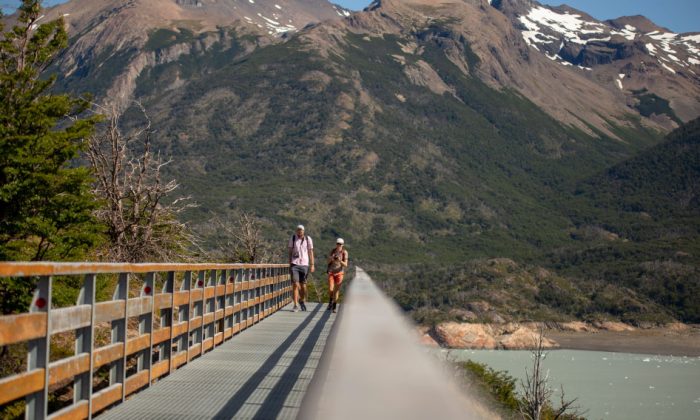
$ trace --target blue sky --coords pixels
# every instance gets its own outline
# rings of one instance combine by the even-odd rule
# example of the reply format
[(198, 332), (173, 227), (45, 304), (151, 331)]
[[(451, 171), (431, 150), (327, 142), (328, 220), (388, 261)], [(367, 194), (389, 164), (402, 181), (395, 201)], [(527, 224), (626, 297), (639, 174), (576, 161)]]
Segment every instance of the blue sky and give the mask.
[[(541, 3), (553, 5), (564, 3), (583, 11), (599, 19), (608, 19), (628, 15), (644, 15), (656, 23), (677, 32), (700, 32), (700, 0), (571, 0), (558, 0), (554, 1), (540, 0)], [(334, 2), (350, 9), (359, 10), (369, 4), (371, 0), (335, 0)], [(9, 11), (5, 8), (15, 6), (20, 2), (15, 0), (0, 0), (4, 10)], [(62, 0), (46, 0), (45, 5), (54, 4), (62, 2)], [(273, 1), (271, 0), (259, 0), (263, 1)]]

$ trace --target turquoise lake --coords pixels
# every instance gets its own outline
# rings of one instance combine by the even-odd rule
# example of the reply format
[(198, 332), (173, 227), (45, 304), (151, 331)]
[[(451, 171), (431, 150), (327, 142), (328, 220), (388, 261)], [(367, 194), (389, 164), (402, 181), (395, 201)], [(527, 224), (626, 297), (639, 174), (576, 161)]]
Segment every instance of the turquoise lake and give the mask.
[[(567, 398), (578, 398), (577, 404), (588, 412), (584, 415), (589, 419), (676, 419), (683, 420), (700, 419), (700, 357), (680, 357), (585, 351), (555, 350), (548, 353), (543, 366), (549, 373), (551, 387), (557, 390), (554, 399), (558, 400), (559, 384), (563, 385)], [(525, 367), (531, 367), (531, 353), (527, 351), (453, 350), (448, 353), (450, 358), (460, 360), (470, 359), (477, 362), (485, 363), (496, 370), (505, 371), (518, 380), (525, 377)]]

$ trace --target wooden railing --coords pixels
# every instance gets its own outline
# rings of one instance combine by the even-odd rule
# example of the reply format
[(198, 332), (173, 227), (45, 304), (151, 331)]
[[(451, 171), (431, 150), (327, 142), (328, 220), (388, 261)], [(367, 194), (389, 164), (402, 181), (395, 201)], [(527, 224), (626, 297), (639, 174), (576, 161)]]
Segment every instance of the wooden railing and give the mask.
[[(262, 320), (291, 301), (291, 288), (288, 265), (158, 264), (26, 263), (0, 263), (0, 277), (35, 282), (35, 290), (28, 313), (0, 316), (0, 347), (27, 343), (27, 371), (0, 379), (0, 406), (25, 398), (26, 402), (25, 417), (31, 419), (86, 418), (124, 400), (127, 396), (143, 388), (224, 342), (235, 334)], [(52, 289), (57, 276), (80, 276), (82, 286), (75, 306), (57, 308), (52, 303)], [(50, 388), (73, 384), (73, 403), (53, 413), (48, 412)], [(51, 351), (52, 336), (74, 332), (75, 352), (71, 357), (57, 358)], [(116, 286), (112, 298), (106, 301), (96, 301), (97, 281), (109, 276)], [(96, 371), (108, 372), (101, 389), (93, 392)], [(110, 335), (108, 339), (96, 340), (96, 329), (108, 330)]]

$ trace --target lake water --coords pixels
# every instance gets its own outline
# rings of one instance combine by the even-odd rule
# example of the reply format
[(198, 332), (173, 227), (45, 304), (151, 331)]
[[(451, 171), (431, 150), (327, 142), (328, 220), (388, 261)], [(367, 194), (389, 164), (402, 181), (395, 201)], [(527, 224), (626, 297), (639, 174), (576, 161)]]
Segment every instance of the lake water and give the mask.
[[(558, 390), (559, 384), (563, 385), (567, 398), (577, 398), (581, 408), (589, 410), (585, 416), (589, 419), (676, 419), (689, 420), (700, 419), (700, 357), (678, 357), (585, 351), (557, 350), (548, 353), (544, 363), (545, 370), (549, 372), (551, 386)], [(525, 367), (530, 368), (532, 358), (530, 351), (493, 351), (451, 350), (449, 356), (458, 360), (470, 359), (476, 362), (485, 363), (496, 370), (505, 371), (518, 380), (525, 377)], [(558, 401), (558, 393), (552, 398)]]

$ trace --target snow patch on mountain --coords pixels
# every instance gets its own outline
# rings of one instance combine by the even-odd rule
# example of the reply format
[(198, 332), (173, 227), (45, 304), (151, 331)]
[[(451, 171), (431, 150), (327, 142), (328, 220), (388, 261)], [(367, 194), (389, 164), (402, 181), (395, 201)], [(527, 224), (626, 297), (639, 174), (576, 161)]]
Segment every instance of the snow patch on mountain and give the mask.
[(347, 17), (351, 15), (351, 12), (348, 10), (339, 6), (335, 5), (333, 5), (333, 7), (338, 15), (342, 17)]
[(541, 26), (545, 27), (561, 35), (570, 42), (574, 42), (580, 44), (586, 44), (591, 38), (582, 39), (582, 35), (595, 34), (605, 34), (605, 25), (595, 22), (590, 22), (583, 19), (580, 15), (565, 13), (558, 13), (553, 10), (541, 6), (532, 8), (528, 14), (519, 18), (521, 23), (526, 27), (529, 34), (525, 38), (528, 43), (533, 42), (539, 38), (541, 42), (550, 43), (555, 42), (560, 39), (555, 36), (545, 34), (541, 32)]
[(287, 32), (294, 31), (297, 29), (295, 26), (290, 24), (286, 25), (279, 22), (279, 16), (273, 13), (273, 18), (269, 18), (259, 13), (256, 14), (264, 21), (269, 33), (272, 34), (274, 33), (279, 34)]
[[(645, 35), (653, 40), (652, 42), (645, 44), (651, 55), (657, 56), (660, 64), (666, 69), (674, 73), (677, 72), (666, 63), (671, 63), (683, 67), (694, 66), (700, 64), (700, 35), (685, 35), (668, 32), (651, 31)], [(678, 56), (685, 56), (685, 59)], [(660, 53), (657, 48), (661, 50)]]
[(653, 56), (664, 69), (675, 73), (680, 68), (700, 65), (700, 34), (678, 34), (670, 32), (655, 31), (644, 33), (634, 26), (626, 23), (621, 29), (612, 23), (593, 20), (586, 16), (565, 10), (535, 4), (527, 13), (518, 16), (519, 29), (526, 43), (531, 47), (543, 53), (550, 59), (565, 65), (578, 64), (569, 56), (568, 61), (563, 53), (564, 45), (578, 45), (574, 49), (586, 48), (590, 44), (607, 47), (612, 41), (613, 45), (609, 48), (614, 48), (622, 42), (643, 42), (649, 55)]

